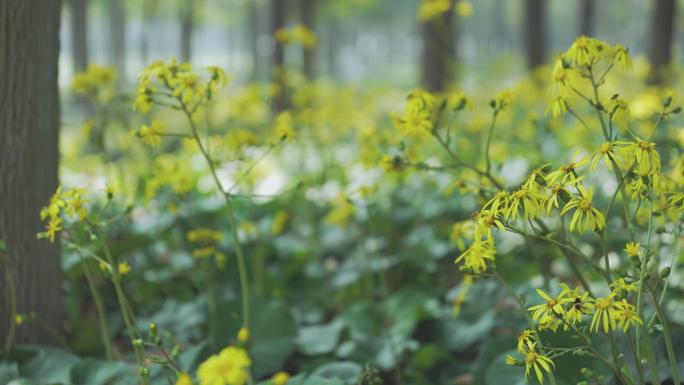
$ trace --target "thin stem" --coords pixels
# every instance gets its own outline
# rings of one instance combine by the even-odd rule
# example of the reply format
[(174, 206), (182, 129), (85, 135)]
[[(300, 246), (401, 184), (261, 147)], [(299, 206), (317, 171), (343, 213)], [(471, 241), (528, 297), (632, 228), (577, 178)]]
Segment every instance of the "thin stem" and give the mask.
[(662, 332), (666, 345), (666, 349), (672, 372), (673, 377), (674, 385), (680, 385), (680, 374), (677, 363), (676, 357), (674, 353), (671, 337), (670, 335), (668, 323), (656, 296), (655, 292), (652, 290), (648, 290), (651, 295), (657, 315), (660, 320), (662, 328)]
[(486, 173), (489, 174), (491, 170), (490, 150), (491, 142), (496, 121), (499, 110), (498, 109), (494, 109), (492, 120), (489, 128), (485, 147)]
[(98, 292), (91, 272), (84, 259), (81, 259), (81, 263), (87, 279), (90, 291), (94, 301), (99, 323), (101, 337), (107, 360), (111, 361), (114, 357), (108, 330), (109, 330), (105, 313), (102, 299)]

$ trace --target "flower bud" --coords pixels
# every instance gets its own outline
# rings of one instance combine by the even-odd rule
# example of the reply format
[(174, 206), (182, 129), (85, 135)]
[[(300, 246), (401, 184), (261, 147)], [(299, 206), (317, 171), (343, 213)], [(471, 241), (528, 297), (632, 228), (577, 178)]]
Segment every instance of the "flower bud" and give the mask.
[(143, 346), (143, 340), (141, 339), (135, 339), (132, 341), (132, 345), (136, 348), (139, 348)]
[(492, 108), (496, 108), (496, 101), (495, 99), (491, 99), (489, 102), (489, 106)]
[(139, 372), (142, 377), (148, 377), (149, 375), (149, 368), (144, 366), (142, 366), (139, 368)]
[(581, 369), (581, 374), (586, 377), (588, 378), (592, 376), (593, 376), (594, 372), (591, 370), (585, 367)]
[(241, 344), (245, 344), (249, 342), (250, 338), (250, 332), (248, 328), (244, 326), (238, 331), (237, 338), (238, 340)]
[(672, 111), (672, 113), (677, 114), (681, 112), (682, 108), (679, 106), (675, 108)]
[(669, 107), (671, 104), (672, 100), (672, 96), (667, 96), (663, 101), (663, 106), (665, 107)]
[(664, 279), (665, 278), (666, 278), (670, 275), (671, 271), (671, 269), (669, 266), (664, 268), (660, 271), (660, 277)]
[(149, 324), (149, 338), (151, 339), (155, 339), (157, 334), (157, 324), (153, 322)]

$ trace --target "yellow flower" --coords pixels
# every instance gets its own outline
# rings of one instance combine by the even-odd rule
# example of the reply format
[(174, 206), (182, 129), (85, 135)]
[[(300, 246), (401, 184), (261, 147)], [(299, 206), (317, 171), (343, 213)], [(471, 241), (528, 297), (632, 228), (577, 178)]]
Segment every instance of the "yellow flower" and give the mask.
[(627, 332), (627, 329), (631, 326), (641, 325), (644, 323), (637, 314), (635, 306), (629, 303), (624, 299), (616, 304), (617, 310), (615, 316), (619, 323), (619, 327), (624, 331), (622, 332)]
[(563, 305), (572, 301), (570, 298), (559, 296), (555, 298), (550, 296), (541, 289), (537, 288), (536, 291), (541, 298), (547, 301), (543, 304), (532, 306), (527, 309), (528, 311), (532, 312), (532, 318), (536, 321), (541, 319), (542, 317), (547, 316), (563, 315), (565, 312)]
[(633, 242), (629, 242), (631, 243), (627, 243), (624, 249), (625, 252), (631, 257), (638, 257), (640, 253), (640, 244), (639, 242), (635, 243)]
[(557, 117), (568, 111), (568, 103), (566, 99), (562, 96), (556, 96), (552, 101), (546, 109), (545, 114), (551, 113), (552, 117)]
[(603, 325), (603, 329), (605, 333), (616, 328), (616, 318), (620, 309), (618, 308), (613, 300), (614, 294), (612, 293), (607, 296), (602, 298), (597, 298), (594, 305), (595, 309), (590, 328), (591, 331), (597, 332), (601, 324)]
[(590, 170), (593, 171), (595, 170), (600, 160), (603, 159), (608, 169), (612, 171), (612, 161), (618, 161), (616, 150), (616, 146), (614, 142), (603, 142), (595, 152), (590, 165)]
[(589, 66), (600, 59), (601, 50), (605, 44), (595, 39), (585, 36), (579, 36), (567, 51), (565, 56), (568, 60), (576, 65), (585, 66)]
[(25, 322), (25, 317), (21, 314), (16, 314), (14, 318), (15, 325), (20, 326)]
[(485, 272), (487, 269), (487, 265), (488, 261), (494, 261), (496, 251), (493, 242), (479, 240), (476, 241), (457, 258), (456, 258), (455, 263), (463, 262), (463, 265), (459, 268), (462, 270), (471, 272), (478, 274)]
[(63, 230), (62, 225), (62, 219), (58, 217), (51, 217), (50, 220), (46, 226), (46, 232), (44, 233), (46, 238), (47, 237), (50, 241), (50, 242), (54, 242), (54, 240), (56, 233), (62, 230)]
[(627, 284), (623, 277), (612, 282), (610, 285), (611, 290), (616, 294), (620, 294), (622, 293), (627, 294), (631, 292), (637, 292), (638, 288), (637, 284), (634, 282)]
[(422, 0), (420, 6), (419, 10), (417, 15), (419, 20), (425, 22), (446, 12), (451, 9), (451, 0)]
[(623, 99), (615, 95), (606, 104), (606, 108), (610, 116), (611, 121), (617, 124), (622, 126), (626, 125), (629, 119), (630, 113), (629, 106), (627, 102)]
[(473, 13), (473, 6), (471, 2), (470, 1), (460, 0), (456, 5), (456, 12), (459, 16), (464, 17), (468, 17), (472, 15)]
[(125, 262), (120, 262), (118, 265), (118, 271), (121, 276), (125, 276), (126, 275), (131, 271), (131, 267), (128, 263), (124, 261)]
[(576, 174), (576, 170), (581, 167), (585, 165), (588, 161), (588, 157), (579, 158), (579, 152), (576, 152), (571, 161), (562, 166), (557, 170), (550, 172), (546, 177), (547, 183), (552, 184), (558, 181), (558, 182), (563, 183), (567, 182), (576, 183), (580, 179)]
[(250, 329), (244, 326), (239, 329), (237, 336), (237, 339), (240, 343), (245, 344), (250, 341)]
[(630, 57), (628, 48), (627, 48), (620, 44), (616, 44), (613, 48), (614, 48), (615, 53), (613, 57), (613, 61), (617, 66), (617, 67), (623, 71), (631, 71), (633, 66), (631, 57)]
[(403, 133), (407, 136), (412, 137), (418, 137), (428, 133), (432, 129), (433, 125), (429, 112), (424, 110), (420, 110), (408, 109), (401, 119), (401, 125)]
[(495, 104), (495, 108), (499, 110), (502, 110), (512, 104), (513, 96), (512, 91), (510, 90), (505, 90), (496, 94), (495, 98), (494, 99)]
[(569, 194), (567, 185), (562, 183), (554, 183), (549, 186), (547, 196), (545, 197), (547, 213), (550, 213), (553, 207), (559, 208), (559, 199), (564, 203), (570, 199), (570, 194)]
[(191, 377), (186, 373), (180, 373), (177, 378), (175, 385), (193, 385), (193, 382)]
[(288, 373), (283, 371), (278, 371), (271, 379), (273, 385), (284, 385), (288, 382), (290, 377)]
[(273, 222), (271, 226), (271, 232), (273, 235), (277, 235), (281, 234), (284, 228), (288, 218), (288, 215), (286, 211), (282, 210), (279, 210), (274, 217)]
[[(659, 173), (661, 168), (660, 157), (655, 147), (655, 143), (644, 141), (638, 138), (633, 142), (621, 142), (621, 144), (626, 144), (623, 150), (626, 158), (632, 159), (637, 168), (637, 173), (644, 175), (654, 175)], [(632, 167), (629, 165), (628, 169)]]
[(605, 225), (605, 217), (599, 210), (594, 207), (592, 202), (593, 188), (586, 190), (580, 185), (578, 187), (579, 194), (572, 197), (568, 203), (564, 207), (561, 211), (561, 215), (563, 215), (574, 208), (574, 212), (570, 224), (570, 231), (573, 232), (577, 228), (579, 232), (592, 231), (603, 228)]
[(519, 360), (512, 356), (513, 355), (508, 354), (505, 359), (505, 364), (513, 366), (520, 366), (524, 363), (523, 362)]
[(251, 361), (245, 350), (234, 347), (227, 347), (218, 354), (213, 355), (200, 364), (197, 373), (199, 379), (200, 385), (243, 385), (247, 382), (249, 375), (248, 370), (251, 365)]
[(525, 364), (525, 375), (530, 378), (530, 369), (533, 368), (540, 383), (543, 383), (543, 375), (541, 369), (542, 367), (547, 373), (551, 373), (551, 369), (554, 365), (553, 361), (549, 358), (535, 350), (535, 345), (537, 344), (533, 344), (526, 353), (524, 362)]
[(528, 329), (519, 333), (517, 341), (517, 346), (518, 352), (523, 353), (524, 351), (533, 347), (536, 342), (535, 331)]
[(158, 146), (161, 142), (162, 137), (165, 133), (165, 129), (160, 121), (154, 120), (149, 126), (145, 125), (142, 126), (137, 135), (142, 139), (145, 144), (149, 146), (154, 147)]
[(536, 217), (541, 213), (541, 197), (535, 192), (526, 188), (521, 188), (513, 193), (510, 198), (508, 209), (504, 213), (504, 218), (514, 220), (516, 219), (520, 209), (522, 208), (524, 220)]

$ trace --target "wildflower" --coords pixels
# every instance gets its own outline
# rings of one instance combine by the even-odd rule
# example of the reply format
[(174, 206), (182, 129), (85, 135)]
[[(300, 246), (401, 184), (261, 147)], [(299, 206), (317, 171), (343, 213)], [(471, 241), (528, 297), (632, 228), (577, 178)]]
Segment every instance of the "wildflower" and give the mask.
[(420, 6), (417, 17), (420, 21), (424, 22), (436, 17), (450, 10), (451, 8), (451, 0), (422, 0)]
[(288, 373), (283, 371), (279, 371), (274, 375), (272, 376), (271, 381), (273, 385), (284, 385), (288, 382), (290, 377)]
[(606, 103), (606, 107), (610, 116), (611, 121), (621, 126), (626, 125), (629, 119), (630, 113), (629, 106), (625, 100), (615, 95)]
[(573, 296), (570, 298), (574, 298), (570, 307), (564, 315), (564, 320), (571, 325), (573, 325), (582, 321), (582, 316), (586, 314), (591, 314), (593, 307), (593, 299), (589, 297), (589, 293), (585, 292), (580, 294), (576, 288)]
[(615, 53), (613, 57), (613, 61), (621, 71), (631, 71), (633, 66), (632, 65), (632, 60), (629, 54), (629, 49), (620, 44), (616, 44), (613, 48), (614, 48)]
[(585, 157), (578, 159), (579, 155), (579, 152), (576, 152), (571, 161), (562, 166), (557, 170), (551, 172), (546, 176), (546, 180), (548, 184), (552, 184), (557, 181), (564, 183), (568, 181), (574, 183), (578, 182), (579, 178), (576, 174), (576, 170), (581, 167), (585, 165), (588, 161), (588, 157)]
[(552, 117), (557, 117), (568, 111), (568, 103), (563, 96), (556, 96), (552, 101), (547, 108), (545, 112), (548, 115), (550, 112)]
[(486, 271), (488, 261), (494, 262), (496, 250), (492, 242), (480, 240), (476, 240), (476, 241), (457, 258), (456, 258), (455, 263), (463, 262), (463, 266), (461, 266), (460, 270), (470, 271), (476, 274), (480, 274)]
[(179, 74), (175, 82), (176, 83), (176, 87), (173, 93), (174, 97), (179, 97), (184, 104), (188, 105), (197, 102), (202, 97), (205, 90), (205, 85), (200, 80), (198, 75), (192, 72), (185, 72)]
[(424, 110), (429, 110), (433, 108), (436, 103), (437, 99), (434, 95), (422, 89), (418, 89), (411, 92), (407, 97), (407, 104), (406, 109), (407, 111)]
[(584, 66), (588, 66), (599, 60), (602, 46), (605, 44), (595, 39), (585, 36), (579, 36), (567, 51), (565, 56), (568, 60), (576, 65)]
[(613, 300), (614, 295), (616, 294), (612, 293), (607, 296), (602, 298), (597, 298), (595, 302), (595, 308), (590, 327), (590, 330), (597, 332), (601, 324), (603, 325), (603, 329), (606, 334), (610, 330), (614, 330), (616, 326), (616, 318), (620, 309), (618, 308)]
[(429, 112), (424, 110), (418, 110), (410, 109), (402, 116), (401, 121), (404, 134), (411, 137), (417, 137), (428, 132), (432, 129), (433, 125)]
[(209, 85), (208, 87), (212, 96), (216, 94), (219, 88), (225, 87), (228, 84), (229, 80), (224, 71), (224, 70), (219, 67), (213, 66), (209, 66), (208, 69), (210, 76)]
[(140, 83), (136, 92), (136, 95), (133, 106), (133, 109), (145, 114), (150, 110), (152, 106), (153, 100), (152, 96), (156, 90), (152, 87), (149, 79), (143, 79)]
[(627, 294), (631, 292), (637, 292), (638, 288), (637, 284), (634, 282), (627, 284), (624, 279), (625, 278), (621, 278), (611, 282), (610, 287), (613, 292), (617, 294), (619, 293), (623, 293)]
[(240, 343), (245, 344), (250, 341), (250, 329), (244, 326), (239, 329), (237, 336), (237, 339)]
[[(462, 92), (456, 92), (450, 96), (448, 100), (448, 104), (453, 110), (458, 111), (464, 109), (471, 109), (472, 103), (466, 95)], [(684, 133), (682, 136), (684, 137)]]
[(539, 215), (541, 211), (541, 198), (538, 194), (531, 190), (526, 188), (521, 188), (511, 195), (509, 206), (504, 216), (507, 220), (510, 215), (510, 220), (516, 220), (519, 210), (522, 208), (524, 218), (528, 220)]
[(508, 354), (505, 359), (505, 364), (513, 366), (522, 366), (523, 362), (519, 360), (512, 356), (513, 355)]
[(44, 234), (44, 236), (50, 240), (50, 242), (54, 242), (54, 240), (56, 233), (62, 230), (63, 230), (62, 225), (62, 219), (58, 217), (51, 217), (50, 220), (46, 226), (46, 230)]
[(177, 378), (175, 385), (193, 385), (193, 382), (191, 377), (186, 373), (180, 373)]
[(623, 150), (626, 159), (627, 158), (633, 159), (639, 173), (645, 175), (653, 175), (659, 173), (661, 165), (659, 155), (655, 148), (655, 143), (644, 141), (638, 138), (633, 142), (622, 142), (626, 145)]
[(274, 217), (273, 222), (271, 226), (271, 232), (273, 235), (277, 235), (281, 234), (285, 226), (288, 216), (287, 212), (283, 210), (279, 210)]
[(503, 212), (508, 211), (508, 203), (510, 198), (510, 194), (507, 190), (503, 190), (498, 192), (488, 201), (483, 205), (482, 210), (488, 210), (492, 212)]
[(548, 189), (548, 193), (546, 197), (545, 197), (547, 213), (550, 213), (553, 207), (559, 208), (559, 200), (563, 203), (567, 202), (570, 198), (570, 194), (567, 187), (567, 184), (557, 182), (550, 185)]
[(603, 159), (605, 163), (609, 170), (613, 169), (612, 168), (611, 161), (617, 161), (616, 146), (614, 142), (603, 142), (595, 152), (590, 165), (590, 170), (593, 171), (595, 170), (600, 160)]
[(453, 243), (461, 250), (465, 249), (465, 240), (471, 238), (474, 230), (475, 225), (473, 221), (467, 220), (456, 223), (452, 226), (450, 238), (452, 243)]
[(471, 2), (463, 0), (460, 0), (456, 5), (456, 12), (459, 16), (464, 17), (468, 17), (472, 15), (473, 11), (473, 6)]
[(120, 262), (118, 265), (118, 271), (119, 275), (124, 276), (128, 274), (131, 270), (131, 266), (128, 263), (124, 261), (125, 262)]
[(604, 228), (605, 222), (605, 217), (599, 210), (594, 207), (592, 202), (593, 188), (586, 190), (580, 185), (578, 187), (579, 194), (572, 197), (569, 202), (565, 205), (561, 211), (561, 215), (563, 215), (574, 208), (574, 212), (570, 224), (570, 231), (572, 232), (576, 227), (580, 232), (591, 231)]
[(277, 140), (287, 139), (291, 139), (295, 137), (295, 132), (293, 126), (293, 119), (291, 114), (289, 111), (285, 111), (278, 114), (275, 120), (275, 124), (274, 131), (275, 131)]
[(197, 373), (201, 385), (244, 385), (248, 379), (248, 370), (251, 365), (251, 361), (245, 350), (234, 347), (227, 347), (218, 354), (212, 355), (199, 366)]
[(635, 306), (629, 303), (624, 299), (616, 304), (617, 311), (615, 316), (618, 321), (619, 325), (623, 332), (627, 332), (627, 329), (631, 326), (641, 325), (644, 323), (637, 314)]
[(538, 322), (537, 328), (539, 331), (550, 330), (555, 333), (560, 325), (561, 321), (559, 317), (552, 315), (548, 314), (543, 316), (542, 316)]
[(563, 315), (565, 312), (563, 305), (572, 301), (570, 298), (559, 296), (555, 298), (550, 296), (541, 289), (537, 288), (536, 291), (540, 297), (545, 300), (545, 303), (543, 304), (532, 306), (527, 309), (528, 311), (532, 312), (532, 317), (535, 321), (539, 320), (543, 317), (546, 316)]
[(517, 346), (518, 352), (523, 353), (527, 349), (531, 348), (536, 343), (536, 339), (534, 330), (526, 329), (519, 333), (517, 341)]
[(20, 326), (25, 322), (25, 318), (24, 315), (20, 314), (16, 314), (14, 318), (14, 321), (15, 325)]
[(474, 237), (479, 240), (486, 236), (487, 242), (493, 242), (492, 227), (496, 226), (500, 231), (505, 231), (505, 227), (499, 218), (501, 212), (490, 209), (488, 210), (481, 210), (474, 215), (475, 224)]
[(493, 107), (498, 110), (502, 110), (507, 107), (511, 105), (513, 96), (512, 91), (508, 90), (504, 90), (496, 94), (495, 98), (494, 99), (494, 105)]
[(543, 376), (542, 372), (540, 368), (543, 368), (547, 373), (551, 373), (551, 367), (555, 365), (552, 360), (544, 355), (540, 353), (535, 350), (535, 345), (537, 344), (533, 344), (526, 353), (524, 361), (525, 365), (525, 375), (530, 378), (530, 369), (533, 368), (540, 383), (543, 383)]
[(161, 142), (162, 137), (165, 133), (165, 129), (160, 121), (154, 120), (149, 126), (145, 125), (142, 126), (137, 135), (142, 139), (145, 144), (149, 146), (154, 147), (158, 146)]
[(461, 283), (461, 288), (458, 295), (456, 297), (453, 302), (452, 309), (452, 317), (456, 317), (460, 312), (462, 306), (465, 301), (467, 295), (469, 290), (473, 283), (473, 275), (466, 274), (463, 279)]

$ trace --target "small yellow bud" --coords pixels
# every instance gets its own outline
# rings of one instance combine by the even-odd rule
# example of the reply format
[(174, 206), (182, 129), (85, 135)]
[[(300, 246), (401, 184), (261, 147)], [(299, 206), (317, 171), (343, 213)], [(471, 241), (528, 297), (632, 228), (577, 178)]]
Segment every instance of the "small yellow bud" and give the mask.
[(288, 381), (290, 377), (288, 373), (283, 371), (280, 371), (273, 376), (271, 380), (273, 385), (285, 385)]
[(250, 332), (248, 328), (243, 326), (239, 331), (237, 335), (237, 337), (238, 341), (242, 344), (246, 344), (250, 339)]

